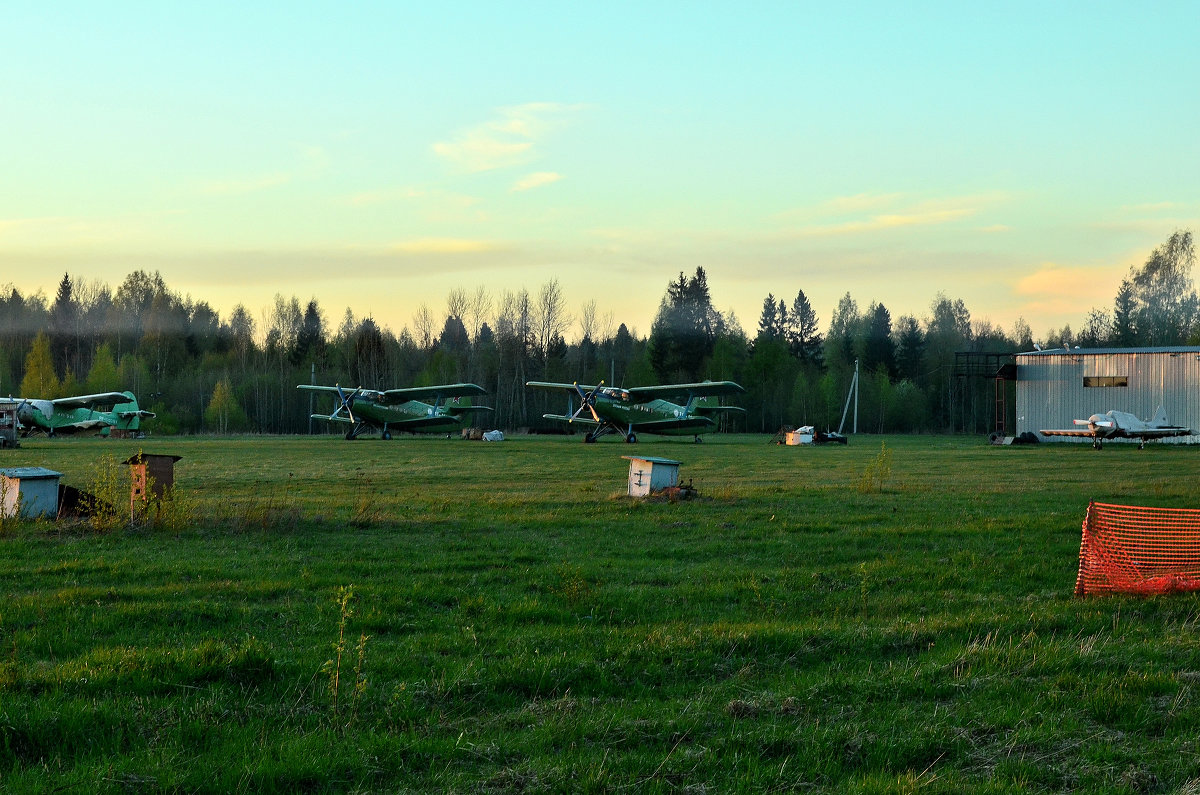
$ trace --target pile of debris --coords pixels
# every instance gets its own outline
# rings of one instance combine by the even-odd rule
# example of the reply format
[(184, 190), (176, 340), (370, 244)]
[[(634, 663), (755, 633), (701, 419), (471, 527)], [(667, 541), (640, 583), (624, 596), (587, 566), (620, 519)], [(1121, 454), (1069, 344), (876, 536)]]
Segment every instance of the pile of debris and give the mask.
[(690, 482), (687, 486), (672, 486), (664, 488), (660, 490), (653, 491), (647, 499), (653, 500), (664, 501), (673, 503), (699, 497), (699, 491), (693, 487)]

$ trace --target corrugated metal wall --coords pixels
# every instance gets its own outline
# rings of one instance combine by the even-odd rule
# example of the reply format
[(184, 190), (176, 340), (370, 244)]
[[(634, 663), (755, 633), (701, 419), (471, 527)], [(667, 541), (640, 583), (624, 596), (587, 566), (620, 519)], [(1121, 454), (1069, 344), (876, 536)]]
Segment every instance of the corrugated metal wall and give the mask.
[[(1116, 409), (1150, 420), (1159, 405), (1164, 405), (1170, 423), (1200, 431), (1200, 348), (1155, 348), (1151, 349), (1122, 349), (1056, 350), (1017, 354), (1016, 394), (1017, 432), (1073, 428), (1073, 420)], [(1129, 386), (1084, 387), (1084, 378), (1089, 376), (1126, 376)], [(1200, 443), (1199, 435), (1162, 440), (1166, 443)], [(1076, 441), (1068, 437), (1040, 437), (1045, 441)]]

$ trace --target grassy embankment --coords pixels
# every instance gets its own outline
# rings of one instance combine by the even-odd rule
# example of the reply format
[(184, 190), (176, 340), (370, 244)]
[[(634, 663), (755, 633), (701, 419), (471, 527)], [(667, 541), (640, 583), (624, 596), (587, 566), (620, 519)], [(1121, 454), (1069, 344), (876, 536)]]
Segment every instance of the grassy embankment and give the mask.
[[(4, 465), (48, 465), (82, 487), (102, 465), (141, 450), (183, 455), (175, 471), (181, 501), (173, 527), (96, 530), (85, 524), (5, 522), (0, 528), (0, 786), (15, 791), (618, 791), (835, 789), (843, 792), (1200, 791), (1200, 597), (1077, 600), (1072, 596), (1082, 516), (1089, 500), (1198, 508), (1196, 449), (1073, 446), (989, 447), (978, 438), (856, 437), (848, 447), (784, 448), (744, 436), (584, 446), (578, 439), (515, 439), (495, 444), (428, 438), (349, 442), (338, 439), (35, 440), (4, 454)], [(676, 504), (624, 498), (628, 452), (678, 459), (704, 498)], [(860, 490), (864, 473), (881, 461), (882, 441), (891, 455), (891, 474)]]

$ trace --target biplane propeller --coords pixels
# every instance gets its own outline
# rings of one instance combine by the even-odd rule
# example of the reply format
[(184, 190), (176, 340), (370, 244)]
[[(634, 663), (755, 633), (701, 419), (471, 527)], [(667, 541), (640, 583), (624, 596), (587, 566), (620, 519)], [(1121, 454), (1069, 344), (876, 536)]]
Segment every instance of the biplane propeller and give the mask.
[(587, 408), (591, 414), (594, 422), (601, 423), (602, 421), (595, 407), (595, 400), (597, 391), (603, 386), (603, 379), (599, 384), (586, 393), (576, 382), (573, 385), (582, 400), (579, 409), (575, 410), (571, 416), (572, 422)]
[(357, 422), (353, 413), (353, 403), (356, 396), (362, 391), (361, 387), (355, 388), (349, 395), (345, 394), (339, 384), (335, 384), (335, 388), (338, 396), (338, 407), (331, 413), (330, 418), (338, 417), (343, 411), (352, 423)]

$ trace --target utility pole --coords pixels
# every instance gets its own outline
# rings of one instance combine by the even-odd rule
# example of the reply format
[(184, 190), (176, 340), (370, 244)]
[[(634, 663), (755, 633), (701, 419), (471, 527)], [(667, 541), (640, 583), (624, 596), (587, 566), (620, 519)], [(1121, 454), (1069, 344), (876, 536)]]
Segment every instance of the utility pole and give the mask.
[(838, 430), (838, 434), (842, 433), (849, 407), (852, 396), (855, 408), (853, 424), (853, 433), (857, 434), (858, 406), (859, 359), (856, 359), (854, 373), (851, 384), (844, 407)]

